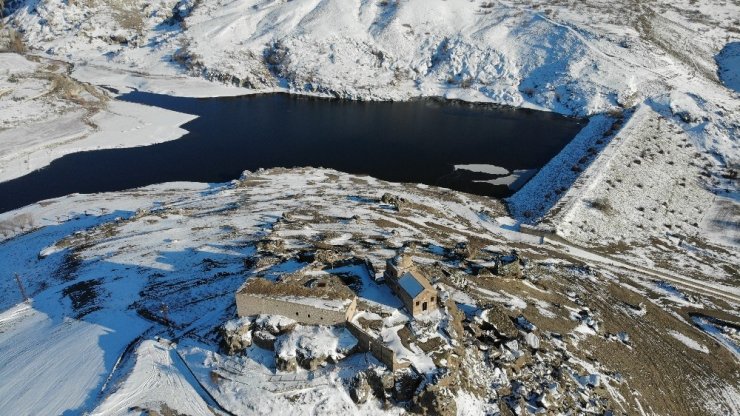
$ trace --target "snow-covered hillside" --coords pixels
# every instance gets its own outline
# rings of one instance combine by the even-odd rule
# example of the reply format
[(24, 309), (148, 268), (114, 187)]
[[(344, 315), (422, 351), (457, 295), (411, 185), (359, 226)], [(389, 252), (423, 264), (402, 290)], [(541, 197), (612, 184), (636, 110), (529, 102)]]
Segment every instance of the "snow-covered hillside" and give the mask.
[[(740, 291), (715, 284), (730, 298), (716, 297), (702, 281), (687, 279), (676, 286), (592, 253), (540, 243), (541, 239), (511, 231), (501, 204), (487, 198), (467, 196), (432, 187), (394, 184), (322, 169), (273, 170), (247, 174), (240, 180), (225, 184), (172, 183), (113, 194), (68, 196), (0, 215), (0, 224), (18, 224), (17, 230), (4, 226), (5, 240), (0, 244), (1, 288), (6, 295), (0, 301), (0, 406), (10, 413), (20, 415), (79, 413), (110, 415), (173, 411), (193, 415), (214, 414), (377, 413), (444, 408), (471, 415), (511, 408), (638, 412), (641, 407), (657, 414), (712, 414), (736, 412), (740, 403), (733, 326)], [(234, 317), (234, 293), (246, 279), (256, 276), (272, 279), (300, 271), (316, 276), (333, 274), (350, 277), (363, 309), (357, 321), (376, 322), (399, 356), (408, 357), (421, 374), (408, 373), (400, 378), (417, 384), (389, 387), (385, 411), (379, 398), (356, 405), (350, 398), (356, 374), (368, 371), (389, 374), (371, 355), (346, 351), (354, 342), (344, 330), (298, 327), (280, 336), (282, 324), (254, 323), (277, 335), (251, 333), (255, 344), (226, 354), (220, 347), (219, 327)], [(443, 310), (423, 320), (410, 321), (388, 289), (355, 263), (381, 265), (402, 246), (415, 246), (414, 259), (431, 275), (448, 303), (461, 311), (457, 318)], [(300, 351), (335, 357), (315, 370), (281, 370), (275, 362)], [(489, 270), (497, 254), (515, 249), (523, 260), (522, 277), (493, 275)], [(32, 300), (23, 304), (12, 273), (17, 272)], [(660, 367), (660, 372), (643, 371), (647, 365)]]
[(83, 64), (107, 66), (144, 74), (172, 73), (171, 59), (183, 63), (197, 73), (257, 89), (288, 87), (296, 91), (315, 91), (362, 99), (403, 99), (418, 96), (457, 95), (474, 100), (489, 100), (509, 105), (538, 107), (569, 114), (591, 114), (633, 104), (671, 89), (698, 94), (720, 89), (715, 57), (730, 39), (740, 6), (720, 1), (680, 5), (673, 2), (539, 2), (535, 1), (473, 2), (467, 0), (397, 1), (337, 1), (319, 0), (271, 1), (171, 1), (122, 3), (105, 1), (70, 3), (55, 0), (29, 3), (13, 2), (10, 23), (22, 30), (30, 47)]
[[(432, 0), (352, 1), (312, 0), (276, 1), (263, 0), (122, 2), (112, 1), (65, 2), (61, 0), (23, 1), (9, 1), (7, 23), (21, 32), (29, 48), (35, 53), (74, 62), (73, 77), (123, 90), (134, 88), (180, 95), (218, 95), (283, 90), (356, 99), (403, 100), (421, 96), (440, 96), (534, 108), (575, 115), (618, 114), (640, 105), (653, 108), (652, 122), (667, 116), (684, 132), (697, 151), (710, 157), (713, 178), (722, 182), (722, 174), (735, 172), (740, 161), (738, 140), (740, 106), (735, 87), (737, 76), (737, 25), (740, 6), (732, 2), (713, 1), (645, 2), (591, 0), (578, 2)], [(587, 146), (565, 159), (555, 171), (564, 180), (552, 181), (553, 168), (532, 182), (552, 185), (525, 188), (511, 208), (521, 221), (538, 221), (554, 206), (594, 159), (593, 146)], [(737, 188), (732, 181), (714, 184), (699, 184), (710, 191)], [(660, 176), (661, 165), (648, 161), (641, 166), (649, 176)], [(544, 204), (537, 200), (544, 195), (550, 199)], [(707, 192), (704, 205), (714, 197)], [(213, 80), (210, 87), (201, 78)]]

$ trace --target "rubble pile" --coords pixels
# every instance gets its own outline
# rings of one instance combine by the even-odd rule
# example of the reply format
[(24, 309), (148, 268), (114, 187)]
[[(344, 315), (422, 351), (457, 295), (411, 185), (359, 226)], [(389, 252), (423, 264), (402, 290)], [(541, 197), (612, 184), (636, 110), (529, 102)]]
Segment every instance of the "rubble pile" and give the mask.
[(502, 415), (549, 414), (575, 410), (595, 414), (605, 414), (610, 411), (608, 396), (602, 382), (603, 374), (587, 371), (567, 350), (560, 334), (549, 332), (542, 332), (523, 315), (512, 318), (495, 306), (484, 310), (470, 322), (466, 322), (465, 328), (484, 358), (484, 365), (494, 374), (489, 400), (497, 403)]

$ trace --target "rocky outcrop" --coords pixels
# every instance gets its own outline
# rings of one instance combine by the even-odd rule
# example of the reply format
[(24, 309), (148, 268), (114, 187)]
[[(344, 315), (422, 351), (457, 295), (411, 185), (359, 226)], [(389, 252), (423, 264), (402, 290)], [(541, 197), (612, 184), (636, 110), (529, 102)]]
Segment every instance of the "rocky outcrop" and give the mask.
[(292, 372), (296, 371), (297, 367), (297, 362), (296, 357), (285, 357), (277, 356), (275, 360), (276, 364), (276, 369), (280, 371), (287, 372)]
[(303, 368), (310, 371), (315, 371), (320, 367), (325, 365), (327, 361), (327, 355), (316, 355), (309, 351), (297, 350), (296, 352), (296, 356), (294, 360)]
[(405, 198), (392, 194), (388, 193), (384, 193), (381, 198), (381, 203), (387, 204), (393, 206), (399, 212), (408, 202)]
[(255, 330), (252, 335), (253, 340), (255, 345), (259, 346), (261, 348), (269, 350), (274, 350), (275, 346), (276, 337), (269, 332), (264, 330)]
[(497, 306), (491, 306), (480, 313), (479, 317), (481, 329), (486, 330), (494, 330), (498, 336), (507, 339), (514, 339), (519, 335), (519, 331), (508, 315)]
[(448, 416), (455, 416), (457, 413), (457, 407), (454, 393), (448, 388), (435, 385), (428, 385), (421, 394), (417, 395), (414, 401), (414, 410), (421, 415)]
[(248, 319), (243, 318), (230, 321), (223, 325), (219, 330), (221, 337), (221, 347), (224, 352), (229, 355), (237, 354), (252, 345), (252, 336), (251, 331), (252, 321)]
[(350, 382), (349, 389), (350, 396), (354, 402), (358, 404), (365, 403), (373, 392), (373, 390), (369, 384), (367, 374), (364, 372), (359, 372), (354, 376)]
[(261, 315), (255, 319), (255, 326), (257, 330), (265, 331), (275, 336), (278, 336), (284, 334), (293, 330), (297, 323), (295, 320), (279, 315)]
[(366, 371), (367, 379), (374, 395), (378, 398), (384, 400), (389, 398), (393, 391), (395, 384), (395, 379), (393, 374), (380, 368), (374, 368)]
[(392, 393), (393, 399), (400, 402), (408, 401), (413, 399), (417, 389), (423, 380), (423, 377), (410, 367), (409, 368), (395, 372), (395, 381)]

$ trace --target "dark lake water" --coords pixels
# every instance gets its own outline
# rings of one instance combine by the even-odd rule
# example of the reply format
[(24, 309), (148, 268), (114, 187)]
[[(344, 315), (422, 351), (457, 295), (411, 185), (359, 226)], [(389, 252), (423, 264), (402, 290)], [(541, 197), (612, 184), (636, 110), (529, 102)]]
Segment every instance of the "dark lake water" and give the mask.
[[(182, 127), (190, 132), (180, 139), (150, 146), (127, 149), (99, 150), (70, 154), (54, 161), (48, 167), (0, 184), (0, 213), (42, 200), (72, 193), (89, 193), (121, 190), (169, 181), (221, 182), (238, 178), (242, 171), (261, 168), (309, 166), (333, 168), (345, 172), (370, 175), (384, 180), (437, 185), (476, 194), (504, 197), (513, 193), (509, 186), (485, 182), (507, 176), (506, 171), (527, 170), (529, 175), (545, 164), (567, 144), (584, 125), (584, 121), (544, 112), (430, 100), (406, 102), (360, 102), (300, 97), (278, 94), (239, 97), (195, 99), (136, 92), (122, 96), (123, 100), (151, 105), (200, 116)], [(492, 165), (500, 168), (479, 168), (455, 169), (455, 165)]]

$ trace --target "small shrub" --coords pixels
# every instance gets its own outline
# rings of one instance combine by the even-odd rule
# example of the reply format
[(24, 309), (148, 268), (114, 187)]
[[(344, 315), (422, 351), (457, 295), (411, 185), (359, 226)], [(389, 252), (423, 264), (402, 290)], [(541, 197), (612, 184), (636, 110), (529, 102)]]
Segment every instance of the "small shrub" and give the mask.
[(211, 379), (212, 384), (217, 385), (221, 384), (221, 383), (224, 379), (224, 377), (218, 373), (214, 371), (210, 371), (209, 375), (210, 381)]
[(613, 212), (613, 208), (609, 200), (605, 198), (598, 198), (590, 202), (590, 206), (595, 209), (604, 213), (608, 214)]

